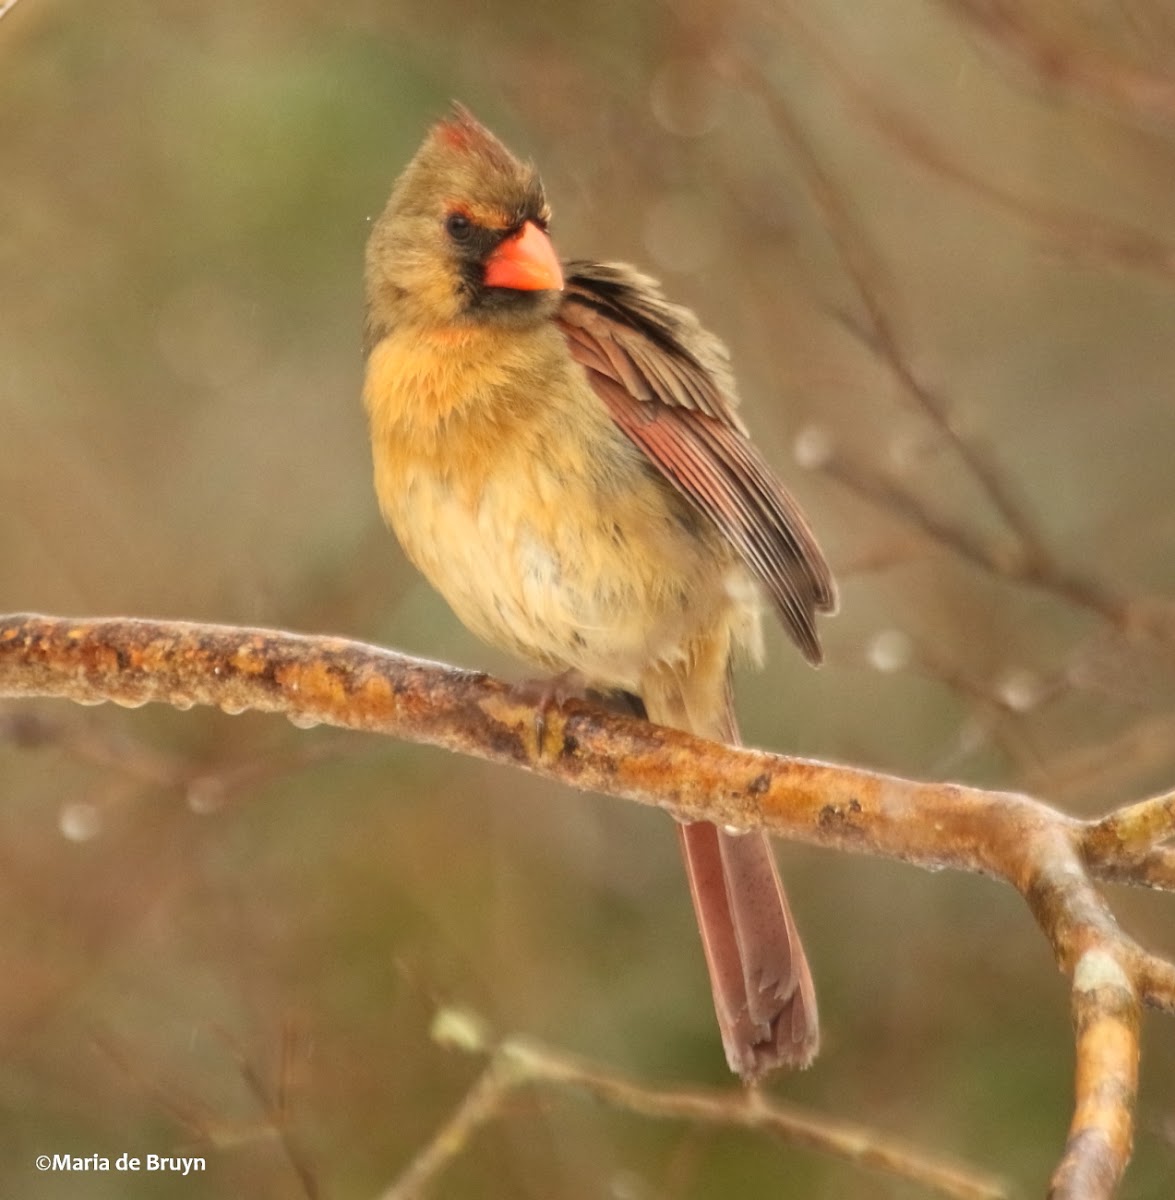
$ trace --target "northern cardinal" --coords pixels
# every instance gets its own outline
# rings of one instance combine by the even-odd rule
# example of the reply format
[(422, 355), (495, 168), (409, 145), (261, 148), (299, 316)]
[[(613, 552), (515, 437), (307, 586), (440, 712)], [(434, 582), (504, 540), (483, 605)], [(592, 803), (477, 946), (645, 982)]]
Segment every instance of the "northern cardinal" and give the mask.
[[(650, 720), (730, 743), (737, 740), (729, 666), (736, 647), (760, 654), (760, 595), (765, 591), (807, 661), (821, 660), (814, 614), (836, 609), (835, 582), (805, 518), (751, 443), (740, 417), (726, 348), (688, 310), (666, 301), (657, 283), (627, 266), (580, 261), (561, 264), (548, 234), (550, 212), (539, 176), (460, 106), (436, 125), (397, 181), (366, 250), (366, 402), (379, 504), (405, 552), (475, 634), (532, 662), (593, 688), (638, 696)], [(678, 826), (726, 1056), (731, 1069), (750, 1081), (777, 1066), (807, 1066), (818, 1048), (818, 1019), (810, 971), (765, 837), (695, 823)]]

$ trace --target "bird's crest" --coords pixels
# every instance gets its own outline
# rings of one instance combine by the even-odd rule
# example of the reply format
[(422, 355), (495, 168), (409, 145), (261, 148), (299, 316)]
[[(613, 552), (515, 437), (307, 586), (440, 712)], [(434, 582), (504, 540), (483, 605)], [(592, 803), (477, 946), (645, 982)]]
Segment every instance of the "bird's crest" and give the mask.
[(515, 170), (520, 166), (516, 157), (484, 126), (478, 121), (466, 107), (457, 101), (452, 101), (452, 115), (437, 123), (433, 130), (433, 137), (452, 150), (481, 157), (500, 169)]

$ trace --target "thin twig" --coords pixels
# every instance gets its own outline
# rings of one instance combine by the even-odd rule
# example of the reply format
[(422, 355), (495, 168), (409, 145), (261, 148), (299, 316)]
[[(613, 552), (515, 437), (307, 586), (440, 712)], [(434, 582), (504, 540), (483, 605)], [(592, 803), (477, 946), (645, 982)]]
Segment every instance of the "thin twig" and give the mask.
[(178, 757), (160, 752), (125, 735), (84, 723), (54, 720), (43, 713), (19, 710), (14, 706), (5, 706), (0, 712), (0, 741), (9, 741), (26, 748), (58, 747), (81, 762), (119, 772), (137, 783), (154, 786), (171, 787), (182, 783), (189, 769)]
[(94, 1031), (91, 1035), (92, 1044), (114, 1067), (185, 1131), (197, 1144), (214, 1142), (214, 1136), (205, 1115), (196, 1103), (166, 1088), (147, 1076), (141, 1063), (120, 1041), (103, 1031)]
[[(1049, 593), (1077, 607), (1096, 613), (1117, 628), (1130, 632), (1130, 604), (1080, 573), (1069, 571), (1050, 559), (1031, 552), (1020, 541), (1002, 545), (951, 518), (933, 510), (929, 502), (907, 488), (903, 482), (863, 462), (851, 461), (835, 451), (821, 460), (817, 469), (864, 499), (909, 524), (929, 538), (994, 576)], [(1149, 637), (1148, 629), (1138, 630)]]
[(420, 1196), (467, 1146), (474, 1132), (500, 1114), (509, 1096), (520, 1087), (545, 1085), (579, 1091), (620, 1110), (653, 1119), (666, 1119), (769, 1133), (794, 1146), (825, 1153), (859, 1167), (898, 1177), (957, 1200), (998, 1200), (1008, 1194), (1002, 1184), (987, 1174), (933, 1157), (869, 1128), (781, 1103), (756, 1090), (709, 1090), (649, 1085), (528, 1038), (516, 1036), (496, 1042), (489, 1038), (481, 1019), (461, 1011), (445, 1010), (434, 1021), (434, 1038), (473, 1053), (489, 1053), (490, 1062), (446, 1122), (379, 1200), (406, 1200)]
[(1048, 555), (1043, 539), (999, 470), (974, 441), (961, 436), (939, 395), (916, 373), (904, 349), (887, 299), (883, 268), (846, 196), (826, 169), (797, 119), (774, 87), (770, 86), (754, 63), (733, 55), (726, 64), (741, 86), (756, 94), (769, 112), (776, 129), (787, 144), (804, 177), (865, 314), (867, 327), (858, 331), (903, 387), (903, 394), (912, 399), (965, 464), (997, 512), (1022, 544), (1026, 557), (1045, 561)]
[(1041, 78), (1127, 111), (1168, 121), (1175, 119), (1175, 79), (1111, 58), (1100, 52), (1046, 30), (1030, 16), (1030, 9), (1022, 4), (1011, 4), (1004, 0), (938, 0), (941, 4), (1016, 59), (1024, 63)]
[(293, 1048), (293, 1026), (288, 1020), (283, 1023), (281, 1053), (276, 1096), (271, 1094), (270, 1089), (247, 1056), (226, 1031), (217, 1031), (228, 1052), (232, 1055), (243, 1080), (259, 1107), (266, 1127), (276, 1139), (290, 1167), (293, 1171), (307, 1200), (317, 1200), (321, 1193), (317, 1177), (303, 1150), (296, 1142), (290, 1130), (288, 1118), (287, 1073)]
[[(886, 505), (990, 572), (1055, 594), (1071, 604), (1096, 612), (1126, 636), (1144, 635), (1154, 642), (1171, 642), (1170, 630), (1144, 627), (1133, 604), (1087, 573), (1058, 562), (991, 452), (973, 437), (964, 437), (950, 417), (949, 405), (914, 367), (904, 347), (887, 298), (887, 280), (883, 265), (870, 245), (862, 222), (822, 162), (794, 114), (750, 56), (732, 51), (720, 60), (725, 71), (760, 98), (796, 161), (857, 296), (863, 319), (845, 324), (883, 362), (901, 386), (903, 395), (913, 401), (957, 455), (1016, 541), (1009, 551), (930, 511), (926, 503), (891, 481), (854, 468), (845, 479), (878, 503)], [(896, 113), (862, 82), (859, 69), (846, 67), (811, 27), (804, 9), (792, 0), (784, 0), (781, 6), (760, 8), (766, 20), (777, 21), (782, 10), (792, 30), (802, 36), (858, 111), (915, 159), (1077, 247), (1130, 266), (1151, 268), (1175, 279), (1175, 243), (1084, 213), (1073, 213), (1026, 201), (957, 163), (912, 121)], [(1169, 605), (1160, 605), (1166, 623), (1172, 621)], [(976, 0), (956, 0), (974, 7)]]
[(409, 1166), (390, 1187), (381, 1194), (380, 1200), (414, 1200), (423, 1195), (427, 1186), (443, 1172), (446, 1167), (462, 1153), (476, 1132), (499, 1115), (503, 1101), (515, 1085), (500, 1060), (494, 1059), (464, 1097), (461, 1103), (433, 1138), (413, 1159)]
[[(846, 64), (825, 39), (816, 33), (804, 10), (792, 0), (782, 0), (792, 34), (798, 34), (828, 72), (830, 78), (858, 115), (914, 162), (951, 183), (968, 189), (999, 210), (1029, 225), (1078, 255), (1122, 268), (1147, 271), (1169, 281), (1175, 280), (1175, 243), (1159, 235), (1090, 212), (1032, 199), (996, 182), (944, 147), (921, 123), (889, 102), (879, 87), (870, 83), (859, 64)], [(939, 0), (951, 4), (957, 0)]]
[(52, 719), (43, 713), (19, 710), (15, 705), (0, 707), (0, 742), (8, 741), (23, 748), (56, 747), (82, 762), (122, 774), (134, 783), (183, 791), (191, 807), (205, 811), (225, 806), (233, 797), (258, 788), (290, 774), (355, 751), (357, 743), (345, 733), (281, 749), (281, 753), (265, 752), (241, 761), (219, 764), (214, 768), (170, 754), (164, 754), (125, 735), (88, 724)]

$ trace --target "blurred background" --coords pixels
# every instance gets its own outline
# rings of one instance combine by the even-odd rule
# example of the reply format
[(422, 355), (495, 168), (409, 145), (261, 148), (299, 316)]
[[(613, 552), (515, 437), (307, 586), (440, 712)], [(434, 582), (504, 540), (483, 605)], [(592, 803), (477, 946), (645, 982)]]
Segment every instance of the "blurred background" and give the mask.
[[(0, 610), (187, 618), (346, 635), (516, 678), (524, 671), (472, 640), (406, 563), (376, 513), (361, 404), (361, 259), (368, 226), (425, 130), (456, 96), (544, 173), (562, 253), (641, 263), (730, 343), (755, 439), (805, 505), (842, 581), (842, 614), (824, 625), (829, 664), (813, 673), (773, 626), (766, 671), (739, 675), (739, 709), (749, 743), (923, 777), (1027, 789), (1078, 814), (1094, 814), (1172, 783), (1175, 743), (1175, 73), (1175, 6), (1167, 0), (1037, 0), (1017, 7), (966, 0), (510, 3), (259, 0), (21, 0), (0, 27)], [(25, 1197), (363, 1197), (387, 1187), (457, 1103), (483, 1064), (429, 1039), (438, 1008), (469, 1005), (501, 1033), (523, 1032), (655, 1083), (728, 1084), (674, 837), (665, 816), (426, 749), (258, 717), (40, 704), (0, 708), (0, 1194)], [(1040, 1195), (1070, 1120), (1072, 1049), (1065, 982), (1018, 897), (990, 882), (784, 844), (778, 850), (819, 985), (826, 1048), (813, 1071), (771, 1082), (771, 1093), (973, 1161)], [(443, 1178), (437, 1196), (674, 1200), (711, 1196), (902, 1197), (927, 1193), (757, 1136), (645, 1121), (551, 1091), (519, 1095)], [(1137, 1150), (1123, 1197), (1166, 1197), (1175, 1174), (1175, 1043), (1170, 1022), (1147, 1016)], [(36, 1153), (206, 1155), (199, 1177), (37, 1175)], [(1114, 909), (1145, 945), (1175, 953), (1170, 899), (1116, 890)]]

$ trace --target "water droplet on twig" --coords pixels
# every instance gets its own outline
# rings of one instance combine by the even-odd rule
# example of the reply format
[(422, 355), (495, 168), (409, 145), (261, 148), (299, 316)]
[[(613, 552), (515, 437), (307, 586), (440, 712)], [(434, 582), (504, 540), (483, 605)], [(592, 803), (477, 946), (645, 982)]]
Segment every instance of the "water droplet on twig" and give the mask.
[(797, 464), (803, 468), (811, 470), (820, 469), (831, 460), (835, 447), (834, 439), (827, 428), (815, 424), (806, 426), (797, 434), (793, 444), (793, 456)]
[(867, 645), (866, 654), (867, 661), (874, 669), (884, 673), (894, 673), (908, 666), (913, 656), (913, 644), (909, 636), (900, 630), (888, 629), (876, 633)]
[(102, 830), (102, 814), (96, 805), (87, 801), (77, 801), (66, 804), (61, 810), (58, 820), (59, 830), (67, 840), (77, 843), (88, 841), (97, 836)]
[(997, 685), (996, 693), (1001, 702), (1008, 708), (1016, 712), (1026, 712), (1036, 707), (1042, 698), (1043, 688), (1037, 675), (1031, 671), (1023, 668), (1016, 668), (1007, 672)]

